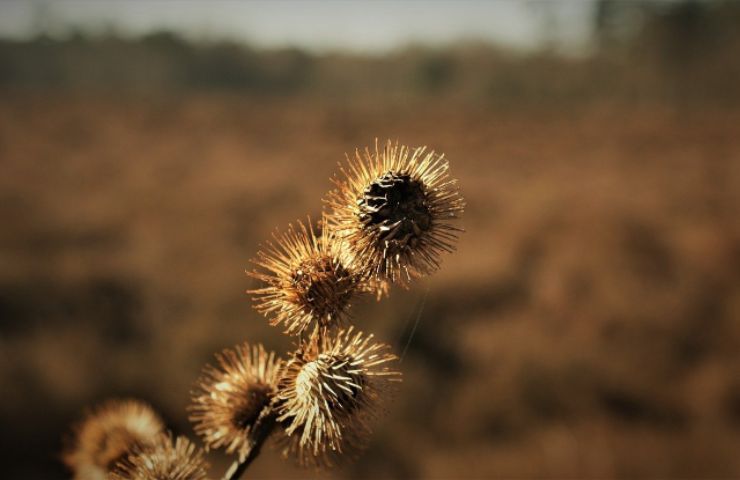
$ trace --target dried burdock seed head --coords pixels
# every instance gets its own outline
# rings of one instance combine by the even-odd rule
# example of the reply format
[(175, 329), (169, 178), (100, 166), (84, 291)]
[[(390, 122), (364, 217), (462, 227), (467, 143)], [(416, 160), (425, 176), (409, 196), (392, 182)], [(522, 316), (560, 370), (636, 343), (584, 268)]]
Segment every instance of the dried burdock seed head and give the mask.
[(442, 252), (452, 252), (460, 230), (449, 222), (463, 214), (464, 202), (458, 191), (456, 181), (449, 176), (447, 160), (424, 147), (412, 149), (389, 142), (381, 152), (376, 142), (374, 154), (366, 149), (363, 156), (356, 150), (354, 159), (348, 159), (347, 167), (341, 167), (342, 178), (333, 180), (336, 188), (329, 193), (325, 201), (328, 208), (327, 221), (331, 228), (363, 265), (367, 266), (375, 277), (403, 284), (412, 278), (431, 273), (439, 268), (439, 257)]
[(359, 288), (362, 293), (366, 293), (375, 296), (376, 301), (380, 301), (384, 297), (389, 297), (391, 284), (389, 281), (375, 276), (367, 276), (364, 282), (360, 286)]
[(126, 457), (135, 448), (144, 448), (153, 444), (156, 438), (164, 429), (163, 422), (153, 409), (144, 403), (134, 400), (110, 400), (93, 410), (75, 429), (75, 434), (72, 446), (63, 455), (63, 460), (74, 473), (74, 478), (80, 480), (103, 480), (118, 462)]
[(400, 380), (400, 372), (389, 369), (387, 363), (398, 358), (388, 351), (388, 345), (372, 342), (373, 336), (350, 330), (340, 330), (335, 337), (315, 336), (301, 346), (292, 359), (288, 361), (280, 383), (276, 400), (278, 420), (285, 430), (285, 454), (296, 454), (301, 464), (318, 465), (330, 465), (339, 454), (350, 454), (362, 448), (370, 433), (370, 421), (377, 413), (380, 401), (386, 394), (392, 382)]
[(352, 267), (352, 258), (344, 247), (325, 229), (317, 236), (309, 220), (308, 227), (299, 222), (298, 227), (289, 226), (287, 232), (274, 238), (276, 243), (267, 243), (265, 250), (259, 252), (253, 263), (261, 267), (263, 271), (252, 271), (247, 274), (267, 284), (263, 288), (247, 291), (254, 294), (255, 308), (267, 317), (272, 325), (284, 324), (287, 334), (298, 335), (312, 324), (325, 327), (340, 325), (346, 318), (351, 299), (359, 292), (358, 286), (362, 281), (361, 275)]
[(225, 448), (228, 453), (243, 452), (250, 448), (253, 442), (252, 436), (256, 422), (265, 408), (269, 406), (276, 389), (282, 363), (273, 352), (267, 353), (262, 345), (250, 346), (245, 343), (232, 350), (228, 349), (216, 355), (219, 367), (206, 366), (193, 394), (192, 400), (190, 420), (195, 424), (194, 428), (197, 434), (201, 436), (207, 448)]
[(178, 437), (174, 442), (170, 434), (160, 434), (152, 446), (144, 449), (137, 449), (128, 456), (126, 460), (120, 462), (108, 478), (112, 480), (205, 480), (208, 466), (204, 460), (202, 450), (198, 449), (185, 437)]

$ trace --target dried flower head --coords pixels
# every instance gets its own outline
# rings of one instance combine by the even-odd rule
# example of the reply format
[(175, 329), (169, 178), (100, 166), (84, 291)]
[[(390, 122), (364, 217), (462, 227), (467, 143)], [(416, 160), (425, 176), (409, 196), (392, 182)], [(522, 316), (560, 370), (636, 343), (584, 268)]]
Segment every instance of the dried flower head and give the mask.
[(369, 422), (377, 413), (380, 400), (387, 391), (391, 382), (400, 380), (400, 373), (389, 369), (385, 364), (398, 358), (388, 351), (388, 345), (372, 342), (373, 335), (365, 335), (350, 328), (338, 331), (335, 337), (315, 336), (301, 347), (287, 364), (278, 390), (276, 406), (279, 422), (284, 426), (286, 437), (285, 453), (295, 453), (301, 464), (325, 465), (333, 463), (333, 457), (341, 453), (346, 454), (361, 449), (370, 432)]
[(359, 288), (361, 292), (375, 296), (376, 301), (380, 301), (384, 297), (390, 297), (390, 291), (391, 283), (387, 280), (373, 276), (367, 276), (365, 280)]
[(137, 400), (110, 400), (93, 410), (75, 429), (75, 435), (72, 447), (63, 454), (63, 460), (74, 473), (74, 478), (80, 480), (103, 480), (117, 463), (128, 455), (132, 449), (151, 445), (164, 428), (163, 422), (150, 406)]
[(190, 420), (195, 423), (195, 432), (202, 437), (207, 448), (225, 448), (228, 453), (242, 452), (251, 445), (253, 429), (262, 411), (270, 404), (276, 389), (282, 363), (273, 352), (267, 353), (262, 345), (250, 346), (246, 342), (233, 350), (227, 349), (216, 356), (220, 369), (207, 365), (196, 385), (197, 390), (193, 393)]
[(431, 273), (439, 268), (439, 257), (442, 252), (451, 252), (461, 230), (450, 224), (450, 220), (458, 218), (464, 210), (464, 201), (458, 192), (456, 180), (449, 177), (447, 160), (424, 147), (412, 149), (389, 142), (380, 152), (376, 140), (375, 153), (366, 149), (363, 156), (356, 150), (354, 159), (347, 159), (348, 166), (340, 168), (344, 179), (333, 179), (336, 188), (329, 193), (325, 201), (329, 210), (327, 219), (331, 227), (363, 265), (367, 266), (376, 277), (403, 284), (412, 278)]
[(358, 287), (362, 279), (352, 266), (352, 259), (345, 248), (325, 229), (317, 236), (309, 220), (308, 228), (300, 221), (296, 230), (291, 224), (286, 233), (275, 237), (276, 244), (268, 242), (265, 251), (261, 251), (253, 262), (264, 270), (247, 273), (266, 284), (263, 288), (247, 291), (254, 294), (255, 308), (270, 319), (270, 325), (285, 324), (287, 334), (300, 334), (312, 324), (322, 327), (340, 325), (346, 317), (351, 299), (359, 291)]
[(108, 478), (112, 480), (205, 480), (207, 465), (204, 459), (202, 450), (198, 449), (185, 437), (180, 436), (174, 442), (170, 434), (160, 434), (152, 446), (145, 448), (138, 448), (128, 456), (126, 460), (120, 462)]

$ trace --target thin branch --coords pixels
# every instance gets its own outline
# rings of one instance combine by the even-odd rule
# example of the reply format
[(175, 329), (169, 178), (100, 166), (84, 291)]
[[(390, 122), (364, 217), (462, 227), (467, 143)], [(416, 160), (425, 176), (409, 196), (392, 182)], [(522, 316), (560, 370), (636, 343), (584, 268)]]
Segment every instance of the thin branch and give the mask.
[(259, 454), (263, 445), (273, 430), (276, 425), (276, 415), (271, 412), (262, 415), (255, 425), (254, 435), (253, 440), (248, 450), (239, 455), (239, 460), (234, 462), (224, 475), (223, 480), (239, 480), (252, 462)]

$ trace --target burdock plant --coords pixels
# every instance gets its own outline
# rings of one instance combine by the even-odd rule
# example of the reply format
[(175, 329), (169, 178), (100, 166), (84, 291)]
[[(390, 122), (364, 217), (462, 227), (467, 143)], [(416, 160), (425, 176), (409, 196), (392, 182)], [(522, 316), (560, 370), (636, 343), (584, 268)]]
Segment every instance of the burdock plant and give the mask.
[[(319, 224), (299, 222), (267, 242), (252, 261), (256, 268), (247, 273), (262, 284), (251, 292), (257, 310), (294, 339), (294, 350), (283, 360), (259, 344), (244, 343), (216, 355), (216, 366), (206, 365), (193, 390), (189, 417), (206, 450), (221, 449), (237, 457), (223, 479), (239, 479), (271, 436), (286, 457), (293, 457), (300, 465), (326, 467), (359, 453), (370, 438), (372, 422), (402, 375), (393, 365), (398, 359), (389, 346), (349, 326), (351, 303), (363, 294), (374, 293), (379, 300), (393, 283), (407, 286), (415, 278), (432, 273), (440, 267), (440, 254), (453, 251), (460, 229), (451, 222), (462, 214), (464, 203), (444, 157), (423, 147), (412, 149), (389, 142), (380, 150), (376, 141), (374, 152), (366, 149), (347, 162), (324, 201), (326, 209)], [(109, 402), (90, 414), (76, 429), (74, 441), (63, 457), (77, 480), (201, 480), (207, 477), (203, 452), (183, 436), (173, 439), (152, 409), (139, 401)]]
[(220, 368), (215, 368), (209, 365), (205, 367), (202, 377), (198, 380), (192, 400), (190, 420), (195, 424), (194, 431), (201, 436), (207, 448), (224, 448), (229, 453), (245, 454), (257, 440), (255, 426), (259, 417), (272, 400), (275, 394), (282, 363), (273, 353), (267, 353), (261, 345), (251, 347), (245, 343), (232, 350), (228, 349), (216, 356)]
[(351, 328), (329, 336), (313, 335), (308, 342), (296, 351), (286, 365), (278, 394), (275, 399), (275, 409), (289, 439), (286, 453), (295, 452), (301, 464), (331, 465), (338, 455), (349, 453), (361, 449), (370, 433), (369, 421), (375, 414), (380, 400), (389, 387), (389, 382), (399, 379), (400, 373), (389, 368), (386, 364), (397, 359), (385, 344), (373, 342), (371, 335), (355, 332)]
[(449, 176), (449, 166), (444, 157), (423, 147), (413, 149), (388, 142), (381, 151), (376, 141), (374, 153), (366, 148), (363, 154), (357, 150), (353, 159), (348, 158), (346, 165), (340, 167), (341, 177), (333, 179), (335, 187), (324, 200), (329, 209), (327, 219), (333, 232), (339, 237), (361, 265), (380, 281), (396, 282), (406, 285), (411, 279), (432, 273), (440, 267), (439, 257), (442, 252), (452, 252), (460, 229), (450, 222), (460, 216), (464, 208), (464, 201), (459, 193), (456, 181)]
[(150, 406), (135, 400), (109, 400), (86, 415), (85, 419), (74, 428), (74, 441), (63, 455), (63, 460), (74, 473), (75, 480), (104, 480), (111, 471), (134, 450), (151, 447), (155, 443), (157, 438), (164, 430), (164, 425), (160, 417)]
[(276, 243), (267, 242), (264, 250), (252, 262), (261, 268), (247, 273), (264, 284), (263, 288), (247, 291), (254, 295), (255, 308), (267, 317), (271, 325), (285, 325), (285, 333), (292, 335), (300, 334), (313, 325), (323, 327), (337, 326), (346, 319), (351, 301), (362, 285), (364, 271), (356, 268), (353, 258), (330, 230), (322, 229), (320, 236), (316, 234), (309, 219), (308, 227), (299, 221), (297, 230), (290, 224), (286, 233), (274, 236)]

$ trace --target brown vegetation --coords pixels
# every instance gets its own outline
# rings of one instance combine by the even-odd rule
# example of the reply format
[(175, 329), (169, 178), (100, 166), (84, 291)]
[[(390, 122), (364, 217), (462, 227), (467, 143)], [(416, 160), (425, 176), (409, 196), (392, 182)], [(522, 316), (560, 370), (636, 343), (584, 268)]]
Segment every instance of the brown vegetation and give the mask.
[[(474, 110), (446, 104), (333, 106), (309, 101), (272, 101), (216, 96), (152, 101), (27, 95), (4, 98), (0, 112), (2, 159), (0, 180), (2, 355), (3, 397), (5, 452), (42, 470), (38, 452), (58, 451), (58, 435), (83, 406), (110, 395), (134, 395), (151, 401), (183, 432), (189, 432), (185, 411), (188, 391), (212, 352), (244, 339), (264, 339), (269, 347), (284, 352), (290, 346), (252, 310), (245, 290), (256, 286), (243, 274), (249, 257), (278, 218), (287, 223), (314, 209), (338, 158), (352, 147), (386, 135), (448, 153), (469, 205), (458, 253), (438, 274), (408, 292), (394, 291), (382, 311), (369, 301), (356, 312), (356, 323), (402, 351), (410, 339), (403, 365), (407, 381), (368, 454), (344, 474), (413, 476), (488, 475), (734, 475), (740, 470), (735, 453), (740, 442), (740, 385), (738, 379), (740, 273), (740, 140), (735, 132), (740, 116), (732, 110), (604, 107), (567, 112)], [(254, 474), (276, 476), (299, 475), (272, 453), (265, 453)], [(420, 323), (411, 339), (409, 334), (417, 317)]]

